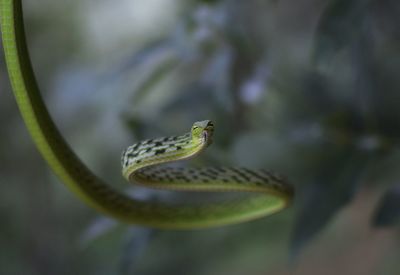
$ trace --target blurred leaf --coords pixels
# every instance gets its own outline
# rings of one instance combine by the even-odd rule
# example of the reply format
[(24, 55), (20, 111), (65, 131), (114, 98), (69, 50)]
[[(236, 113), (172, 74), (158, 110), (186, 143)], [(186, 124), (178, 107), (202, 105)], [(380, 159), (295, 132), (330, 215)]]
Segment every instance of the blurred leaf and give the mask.
[(300, 197), (300, 211), (297, 217), (294, 227), (291, 244), (291, 250), (292, 258), (296, 258), (303, 248), (317, 233), (321, 231), (334, 215), (344, 206), (351, 201), (357, 188), (357, 184), (360, 180), (369, 159), (366, 155), (355, 151), (350, 148), (347, 148), (331, 157), (327, 158), (321, 162), (321, 168), (317, 170), (313, 183), (298, 192), (298, 197)]
[(289, 143), (286, 136), (268, 132), (250, 132), (250, 131), (245, 134), (238, 135), (233, 145), (232, 152), (232, 159), (236, 165), (257, 168), (263, 168), (268, 167), (268, 169), (280, 171), (276, 168), (285, 168), (292, 162), (287, 160), (289, 155), (290, 157), (293, 152), (293, 146), (288, 146)]
[(100, 82), (101, 84), (109, 82), (119, 78), (123, 75), (132, 72), (132, 70), (140, 69), (140, 68), (148, 63), (156, 57), (165, 55), (172, 50), (172, 42), (168, 39), (160, 39), (162, 40), (153, 41), (149, 43), (145, 46), (136, 52), (129, 56), (125, 58), (113, 68), (112, 67), (108, 69), (108, 73), (102, 78), (103, 82)]
[(203, 3), (210, 4), (214, 4), (218, 2), (222, 2), (219, 0), (198, 0), (198, 2)]
[(80, 238), (80, 242), (82, 247), (86, 247), (92, 242), (116, 228), (116, 227), (120, 225), (113, 219), (108, 218), (104, 217), (101, 217), (97, 218), (85, 229)]
[(129, 104), (129, 111), (142, 103), (142, 102), (154, 88), (178, 66), (180, 62), (179, 56), (180, 54), (175, 42), (172, 38), (166, 38), (149, 43), (142, 49), (124, 57), (117, 65), (112, 66), (100, 75), (97, 80), (98, 84), (98, 89), (107, 89), (109, 95), (111, 93), (112, 99), (108, 98), (107, 103), (113, 102), (117, 102), (114, 91), (118, 91), (118, 99), (123, 101), (122, 108), (125, 108), (127, 102), (132, 102), (136, 105)]
[(370, 4), (372, 4), (371, 9), (374, 19), (373, 19), (377, 25), (377, 28), (379, 28), (379, 33), (382, 38), (391, 40), (394, 45), (400, 43), (400, 30), (398, 20), (400, 12), (400, 2), (397, 0), (381, 0), (379, 1), (374, 1)]
[(392, 139), (397, 143), (400, 137), (400, 114), (398, 106), (398, 102), (400, 102), (399, 83), (398, 73), (400, 69), (400, 55), (391, 52), (390, 56), (381, 59), (373, 65), (373, 76), (376, 81), (375, 86), (375, 90), (373, 100), (374, 113), (376, 117), (378, 126), (379, 133), (383, 135), (385, 138)]
[(119, 266), (119, 272), (117, 273), (122, 275), (127, 274), (135, 274), (136, 264), (138, 259), (142, 254), (147, 247), (153, 236), (155, 231), (151, 229), (140, 227), (131, 227), (126, 231), (125, 240), (122, 251)]
[(233, 108), (233, 100), (231, 96), (231, 88), (230, 84), (232, 80), (230, 76), (230, 72), (233, 55), (231, 49), (227, 47), (222, 47), (217, 51), (216, 51), (212, 57), (203, 70), (201, 78), (201, 84), (213, 90), (216, 100), (219, 101), (221, 108), (231, 111)]
[(396, 185), (387, 190), (381, 199), (379, 203), (375, 213), (372, 220), (373, 225), (377, 227), (383, 227), (400, 225), (400, 185)]
[(333, 0), (327, 7), (321, 16), (316, 32), (314, 54), (314, 61), (318, 64), (323, 64), (331, 60), (336, 53), (350, 44), (357, 36), (357, 34), (362, 26), (367, 6), (370, 0), (356, 0), (352, 1), (344, 0)]
[(134, 97), (132, 100), (136, 106), (140, 105), (141, 99), (159, 83), (162, 79), (164, 77), (170, 72), (178, 66), (179, 60), (172, 58), (174, 59), (168, 59), (161, 62), (147, 74), (144, 78), (136, 82), (138, 83), (133, 92)]
[(146, 127), (145, 122), (138, 118), (134, 116), (126, 115), (122, 115), (122, 119), (125, 127), (131, 132), (133, 136), (137, 138), (138, 140), (143, 139), (145, 139), (145, 129)]

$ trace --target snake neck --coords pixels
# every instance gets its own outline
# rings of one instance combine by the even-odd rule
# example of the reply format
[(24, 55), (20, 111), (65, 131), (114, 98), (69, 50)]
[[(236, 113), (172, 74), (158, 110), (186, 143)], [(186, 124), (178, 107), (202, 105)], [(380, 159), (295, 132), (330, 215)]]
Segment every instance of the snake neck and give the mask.
[(123, 169), (122, 174), (126, 179), (131, 180), (132, 176), (139, 170), (157, 164), (161, 164), (166, 162), (177, 161), (190, 158), (200, 153), (209, 145), (206, 137), (199, 139), (193, 139), (190, 133), (179, 136), (175, 136), (156, 139), (151, 139), (140, 142), (128, 147), (127, 149), (123, 151), (121, 159)]

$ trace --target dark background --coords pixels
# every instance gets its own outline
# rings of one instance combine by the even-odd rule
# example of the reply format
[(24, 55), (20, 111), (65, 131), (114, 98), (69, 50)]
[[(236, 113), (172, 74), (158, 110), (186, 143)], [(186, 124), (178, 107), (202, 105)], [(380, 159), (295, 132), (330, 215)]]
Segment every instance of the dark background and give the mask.
[(29, 49), (40, 87), (50, 111), (63, 134), (74, 150), (87, 165), (110, 184), (150, 200), (162, 196), (174, 198), (175, 194), (128, 187), (120, 174), (119, 154), (124, 147), (142, 139), (186, 132), (195, 120), (212, 119), (216, 125), (215, 143), (205, 153), (187, 165), (234, 165), (269, 169), (286, 175), (296, 187), (296, 197), (292, 207), (276, 215), (247, 223), (208, 230), (178, 231), (153, 230), (119, 223), (102, 216), (87, 206), (62, 185), (40, 156), (26, 130), (10, 89), (3, 54), (0, 60), (0, 274), (331, 274), (397, 274), (400, 269), (399, 258), (400, 185), (399, 181), (400, 93), (400, 1), (386, 0), (217, 1), (152, 0), (148, 1), (62, 1), (36, 0), (23, 2)]

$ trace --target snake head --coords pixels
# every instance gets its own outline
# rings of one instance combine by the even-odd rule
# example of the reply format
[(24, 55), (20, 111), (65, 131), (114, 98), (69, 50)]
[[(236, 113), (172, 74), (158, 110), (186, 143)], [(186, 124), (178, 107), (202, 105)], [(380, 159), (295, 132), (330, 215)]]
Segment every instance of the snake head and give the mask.
[(194, 123), (191, 129), (191, 134), (193, 141), (197, 141), (199, 142), (206, 143), (207, 146), (211, 144), (212, 142), (212, 137), (214, 130), (214, 125), (212, 121), (208, 120), (203, 120), (205, 121), (199, 121)]

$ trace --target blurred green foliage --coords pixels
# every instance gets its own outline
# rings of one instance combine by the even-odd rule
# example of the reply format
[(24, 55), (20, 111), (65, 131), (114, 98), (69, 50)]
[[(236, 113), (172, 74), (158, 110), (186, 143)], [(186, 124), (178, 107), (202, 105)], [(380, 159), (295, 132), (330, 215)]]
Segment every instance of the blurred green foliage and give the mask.
[(372, 274), (395, 274), (400, 268), (398, 261), (399, 177), (400, 97), (400, 33), (399, 29), (400, 2), (395, 0), (267, 1), (151, 1), (141, 4), (124, 1), (110, 4), (106, 1), (38, 1), (24, 3), (26, 29), (34, 67), (49, 108), (61, 130), (74, 149), (90, 168), (111, 184), (142, 198), (176, 200), (189, 195), (127, 187), (120, 175), (119, 156), (122, 148), (144, 138), (177, 134), (187, 131), (193, 121), (212, 118), (216, 124), (215, 144), (203, 155), (187, 165), (235, 165), (269, 169), (286, 175), (296, 188), (296, 200), (291, 208), (272, 217), (244, 224), (202, 231), (163, 231), (126, 225), (101, 217), (79, 201), (53, 176), (33, 146), (18, 114), (8, 82), (3, 57), (0, 68), (0, 120), (2, 128), (0, 147), (0, 214), (2, 229), (0, 240), (0, 274)]

